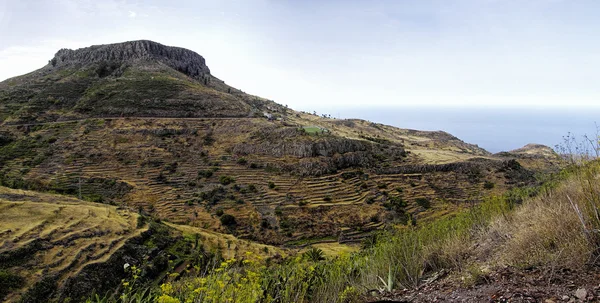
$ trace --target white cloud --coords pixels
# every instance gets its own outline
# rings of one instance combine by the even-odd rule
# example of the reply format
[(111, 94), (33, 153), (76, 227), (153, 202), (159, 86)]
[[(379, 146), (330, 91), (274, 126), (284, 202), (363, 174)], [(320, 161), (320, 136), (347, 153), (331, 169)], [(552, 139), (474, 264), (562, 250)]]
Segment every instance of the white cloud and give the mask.
[(136, 18), (137, 14), (137, 13), (133, 11), (129, 11), (129, 18)]

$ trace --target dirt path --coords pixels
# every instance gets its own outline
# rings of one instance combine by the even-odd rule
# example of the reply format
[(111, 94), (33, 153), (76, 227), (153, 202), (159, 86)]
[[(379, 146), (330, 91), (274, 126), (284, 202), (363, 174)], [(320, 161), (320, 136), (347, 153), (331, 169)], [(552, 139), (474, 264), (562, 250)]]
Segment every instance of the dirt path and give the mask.
[(430, 283), (425, 283), (415, 290), (400, 290), (389, 293), (381, 293), (367, 299), (367, 302), (498, 302), (540, 302), (547, 303), (570, 302), (600, 302), (600, 268), (594, 268), (584, 271), (574, 271), (568, 270), (554, 271), (538, 269), (522, 270), (511, 268), (503, 268), (481, 277), (471, 287), (461, 286), (464, 282), (456, 277), (445, 277)]
[(128, 119), (161, 120), (218, 120), (246, 119), (262, 119), (255, 117), (196, 117), (192, 118), (180, 117), (182, 118), (176, 117), (92, 117), (88, 118), (76, 119), (71, 120), (55, 121), (35, 123), (15, 124), (4, 124), (0, 125), (1, 126), (27, 126), (48, 125), (66, 123), (74, 123), (89, 120), (121, 120)]

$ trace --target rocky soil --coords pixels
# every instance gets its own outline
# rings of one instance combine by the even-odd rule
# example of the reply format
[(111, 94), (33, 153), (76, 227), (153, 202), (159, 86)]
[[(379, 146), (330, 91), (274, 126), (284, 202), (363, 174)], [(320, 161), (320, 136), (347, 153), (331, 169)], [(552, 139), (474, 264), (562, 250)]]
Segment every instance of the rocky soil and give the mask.
[(399, 290), (389, 293), (380, 293), (368, 298), (366, 302), (502, 302), (540, 302), (547, 303), (570, 302), (600, 302), (600, 268), (590, 268), (584, 271), (541, 269), (518, 269), (510, 267), (506, 267), (491, 272), (478, 278), (472, 286), (465, 286), (465, 280), (453, 275), (437, 275), (425, 282), (419, 288)]

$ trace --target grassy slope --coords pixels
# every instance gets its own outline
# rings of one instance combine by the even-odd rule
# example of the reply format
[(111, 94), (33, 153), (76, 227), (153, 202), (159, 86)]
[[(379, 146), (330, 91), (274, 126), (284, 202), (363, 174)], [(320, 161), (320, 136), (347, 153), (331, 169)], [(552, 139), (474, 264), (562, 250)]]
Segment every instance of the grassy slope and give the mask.
[[(475, 200), (490, 192), (501, 192), (509, 185), (501, 172), (485, 170), (476, 178), (457, 172), (378, 174), (369, 169), (348, 169), (333, 174), (303, 177), (287, 173), (278, 167), (301, 167), (306, 160), (321, 161), (327, 157), (302, 158), (290, 156), (279, 157), (258, 153), (241, 156), (231, 152), (234, 147), (245, 142), (257, 142), (254, 136), (265, 129), (296, 129), (281, 122), (262, 119), (208, 119), (124, 118), (120, 119), (95, 119), (33, 126), (25, 129), (14, 126), (4, 126), (16, 140), (0, 148), (5, 184), (12, 186), (25, 186), (76, 195), (81, 177), (83, 197), (90, 200), (123, 201), (136, 208), (141, 207), (159, 217), (181, 224), (188, 224), (221, 232), (227, 231), (215, 214), (220, 208), (238, 219), (238, 235), (272, 243), (315, 237), (336, 236), (343, 229), (367, 230), (378, 227), (377, 222), (397, 220), (383, 205), (393, 196), (407, 201), (406, 210), (420, 221), (460, 209), (466, 201)], [(331, 127), (332, 136), (357, 136), (370, 133), (370, 126), (357, 121), (354, 126)], [(405, 159), (383, 158), (375, 167), (391, 167), (428, 162), (410, 153)], [(235, 178), (234, 184), (225, 185), (218, 201), (210, 202), (210, 197), (201, 196), (221, 187), (220, 178), (228, 176)], [(329, 137), (304, 135), (297, 138), (308, 142), (320, 140), (327, 142)], [(371, 134), (401, 142), (402, 136), (395, 138), (395, 131)], [(417, 198), (427, 198), (433, 206), (429, 211), (415, 203)], [(374, 143), (383, 155), (394, 145)], [(463, 152), (455, 154), (463, 160), (477, 154)], [(485, 180), (497, 184), (493, 190), (484, 189)], [(345, 173), (363, 170), (369, 177)], [(449, 138), (448, 149), (461, 142)], [(210, 177), (199, 176), (199, 172), (214, 171)], [(243, 157), (248, 163), (240, 164), (238, 160)], [(207, 144), (207, 135), (215, 142)], [(257, 191), (249, 191), (250, 185), (254, 185)], [(274, 188), (269, 188), (269, 182), (273, 182)], [(269, 225), (263, 226), (264, 219)]]
[(220, 254), (226, 259), (241, 258), (248, 252), (266, 258), (278, 255), (285, 257), (290, 254), (290, 251), (276, 246), (266, 245), (250, 241), (239, 239), (231, 235), (218, 233), (213, 231), (187, 225), (180, 225), (166, 222), (165, 225), (166, 225), (182, 232), (184, 236), (190, 239), (195, 239), (196, 235), (199, 235), (199, 241), (208, 248), (220, 250)]
[[(86, 202), (63, 196), (10, 189), (0, 186), (0, 254), (3, 260), (0, 265), (1, 269), (14, 273), (25, 279), (22, 289), (26, 289), (46, 277), (57, 275), (59, 284), (67, 278), (77, 274), (80, 269), (92, 263), (105, 261), (129, 239), (140, 234), (145, 229), (137, 227), (137, 214), (112, 206)], [(18, 292), (7, 298), (9, 302), (17, 296)]]
[[(441, 283), (445, 292), (439, 292), (434, 295), (443, 300), (449, 292), (459, 289), (469, 290), (477, 284), (485, 283), (487, 275), (506, 266), (521, 268), (537, 267), (543, 276), (529, 277), (535, 281), (539, 278), (546, 288), (537, 288), (536, 298), (547, 299), (557, 296), (546, 278), (568, 271), (579, 270), (581, 274), (598, 263), (600, 221), (597, 216), (600, 188), (598, 177), (600, 173), (600, 162), (592, 162), (582, 167), (566, 170), (557, 178), (540, 187), (514, 191), (502, 196), (491, 197), (471, 210), (412, 229), (405, 229), (382, 235), (375, 244), (359, 253), (318, 261), (312, 257), (298, 258), (265, 269), (252, 263), (236, 266), (231, 263), (200, 279), (192, 277), (164, 285), (147, 299), (158, 298), (162, 300), (195, 300), (199, 302), (225, 302), (232, 298), (243, 303), (278, 297), (283, 302), (363, 302), (369, 299), (365, 290), (380, 289), (382, 293), (389, 293), (388, 298), (395, 298), (394, 289), (411, 288), (425, 283), (430, 274), (443, 270), (450, 270), (450, 275)], [(415, 301), (435, 299), (417, 289), (407, 300)], [(478, 301), (485, 297), (484, 292), (463, 292), (474, 297), (460, 297), (461, 300)], [(565, 285), (558, 285), (564, 292), (572, 281), (567, 280)], [(251, 277), (252, 284), (235, 284)], [(286, 281), (275, 287), (270, 281)], [(502, 283), (498, 286), (490, 285), (489, 289), (508, 286)], [(247, 294), (237, 298), (236, 294)], [(587, 281), (588, 286), (595, 283)]]

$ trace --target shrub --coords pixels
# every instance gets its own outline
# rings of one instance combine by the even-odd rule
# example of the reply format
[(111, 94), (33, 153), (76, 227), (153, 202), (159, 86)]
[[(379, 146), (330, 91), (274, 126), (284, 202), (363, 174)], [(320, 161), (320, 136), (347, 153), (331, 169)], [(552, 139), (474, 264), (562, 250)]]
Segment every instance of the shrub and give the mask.
[(330, 202), (332, 201), (332, 197), (328, 195), (326, 196), (322, 199), (326, 202)]
[(386, 207), (386, 209), (395, 211), (399, 214), (401, 214), (405, 212), (404, 208), (408, 205), (407, 204), (402, 198), (398, 197), (390, 197), (387, 202), (382, 206)]
[(220, 208), (216, 210), (215, 215), (219, 216), (220, 218), (224, 213), (223, 209)]
[(274, 189), (276, 186), (274, 182), (270, 181), (268, 182), (268, 186), (270, 189)]
[(418, 205), (426, 209), (430, 208), (430, 201), (426, 198), (416, 198), (415, 201)]
[(3, 285), (0, 289), (0, 300), (4, 298), (10, 291), (12, 289), (16, 289), (21, 287), (25, 281), (22, 277), (6, 271), (4, 270), (0, 270), (0, 285)]
[(237, 163), (241, 165), (246, 165), (248, 161), (243, 157), (237, 159)]
[(234, 216), (229, 214), (223, 214), (220, 218), (221, 223), (226, 226), (231, 226), (237, 224), (236, 220)]
[(484, 189), (492, 189), (496, 186), (495, 185), (493, 182), (489, 181), (485, 181), (484, 186), (483, 185)]
[(211, 170), (201, 170), (199, 171), (198, 172), (198, 176), (201, 177), (205, 178), (209, 178), (213, 175), (213, 171)]
[(247, 187), (249, 191), (253, 192), (257, 192), (257, 190), (256, 185), (252, 184), (249, 184), (248, 187)]
[(233, 177), (229, 176), (220, 176), (219, 178), (219, 182), (224, 185), (227, 185), (232, 183), (236, 181), (235, 180)]
[(256, 169), (260, 166), (259, 165), (255, 163), (251, 163), (250, 166), (251, 169)]
[(322, 261), (320, 260), (325, 260), (325, 256), (323, 250), (313, 247), (303, 253), (303, 256), (310, 261), (315, 262)]

